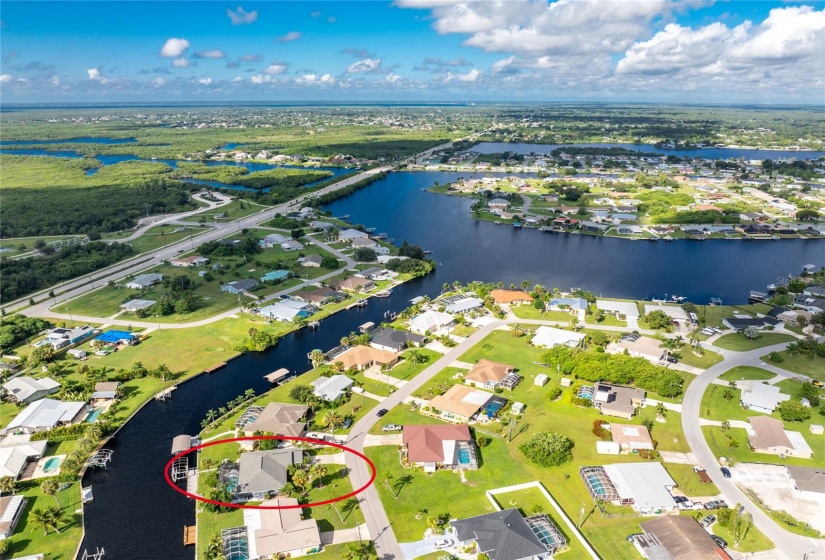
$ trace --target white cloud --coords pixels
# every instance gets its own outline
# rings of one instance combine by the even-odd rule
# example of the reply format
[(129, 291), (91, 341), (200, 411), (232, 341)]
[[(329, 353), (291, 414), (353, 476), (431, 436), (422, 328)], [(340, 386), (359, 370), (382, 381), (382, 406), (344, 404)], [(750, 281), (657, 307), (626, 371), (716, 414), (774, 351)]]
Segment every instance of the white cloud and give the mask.
[(250, 77), (250, 82), (257, 85), (267, 83), (271, 83), (273, 79), (271, 75), (263, 74), (257, 74)]
[(200, 59), (221, 59), (226, 57), (226, 54), (223, 50), (215, 49), (211, 50), (198, 51), (193, 54), (193, 58)]
[(160, 56), (167, 58), (174, 58), (179, 57), (189, 48), (190, 44), (188, 40), (176, 38), (169, 38), (160, 50)]
[(298, 40), (302, 37), (302, 33), (298, 31), (291, 31), (282, 36), (276, 37), (275, 41), (282, 42), (290, 42)]
[(173, 67), (178, 68), (185, 68), (189, 66), (189, 60), (185, 58), (178, 58), (174, 60), (173, 59), (172, 65)]
[(791, 62), (804, 57), (815, 56), (821, 57), (825, 52), (825, 9), (818, 11), (809, 6), (777, 8), (770, 11), (769, 15), (755, 31), (753, 36), (731, 52), (732, 57), (740, 60), (763, 61), (776, 61)]
[(226, 14), (230, 18), (232, 25), (241, 25), (253, 23), (257, 20), (258, 15), (258, 11), (254, 10), (250, 12), (246, 12), (242, 7), (238, 6), (236, 10), (227, 9)]
[(296, 80), (296, 84), (311, 85), (318, 85), (322, 86), (327, 85), (331, 85), (336, 83), (336, 78), (327, 72), (319, 77), (317, 74), (311, 73), (309, 74), (305, 74), (300, 78)]
[(266, 68), (262, 73), (269, 75), (277, 75), (282, 74), (288, 70), (288, 63), (284, 62), (274, 62)]
[(475, 68), (471, 70), (466, 74), (458, 74), (457, 77), (458, 80), (464, 82), (476, 82), (483, 72)]
[(213, 80), (212, 79), (211, 77), (205, 77), (207, 78), (202, 78), (198, 80), (198, 84), (203, 85), (207, 85), (211, 84)]
[(238, 62), (261, 62), (264, 57), (262, 54), (254, 54), (248, 53), (238, 57)]
[(356, 62), (350, 65), (347, 69), (347, 73), (354, 74), (366, 72), (375, 72), (379, 70), (381, 65), (381, 59), (379, 58), (374, 59), (368, 58)]
[(163, 78), (159, 77), (152, 80), (151, 83), (154, 87), (159, 87), (164, 85), (168, 82)]
[(87, 70), (88, 78), (91, 80), (97, 81), (101, 79), (101, 74), (99, 69), (97, 68), (92, 68)]
[(50, 78), (50, 81), (53, 86), (59, 86), (61, 82), (59, 77), (56, 75), (55, 75)]
[(13, 81), (15, 77), (9, 74), (0, 74), (0, 84), (9, 83)]
[(232, 81), (234, 84), (238, 84), (242, 82), (243, 80), (240, 76), (236, 76)]

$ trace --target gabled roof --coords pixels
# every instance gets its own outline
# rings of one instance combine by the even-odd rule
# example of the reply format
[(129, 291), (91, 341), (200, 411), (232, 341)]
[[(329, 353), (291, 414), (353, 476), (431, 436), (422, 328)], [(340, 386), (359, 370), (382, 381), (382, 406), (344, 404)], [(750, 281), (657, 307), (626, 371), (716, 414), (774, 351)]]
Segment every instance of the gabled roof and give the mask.
[(491, 560), (520, 560), (542, 554), (546, 554), (548, 550), (537, 537), (517, 509), (510, 509), (449, 522), (455, 529), (458, 540), (462, 542), (471, 541), (476, 541), (479, 551), (487, 554)]
[(359, 345), (351, 348), (336, 357), (336, 361), (341, 361), (346, 369), (355, 368), (360, 368), (370, 363), (387, 364), (395, 362), (398, 358), (396, 354), (392, 352), (381, 350), (368, 346)]
[(259, 431), (274, 434), (272, 435), (301, 436), (305, 430), (306, 421), (302, 420), (306, 415), (308, 407), (303, 405), (274, 403), (269, 403), (253, 422), (247, 424), (244, 428), (244, 432), (248, 433)]
[(517, 290), (505, 290), (498, 289), (490, 291), (490, 295), (496, 304), (506, 304), (523, 301), (533, 301), (533, 297), (526, 292)]
[(757, 416), (748, 419), (754, 435), (749, 435), (749, 440), (752, 447), (762, 449), (773, 447), (784, 447), (793, 448), (793, 444), (788, 437), (785, 432), (783, 423), (779, 420), (768, 416)]
[(85, 406), (85, 402), (64, 402), (59, 400), (44, 398), (31, 403), (8, 424), (5, 429), (10, 430), (20, 427), (35, 429), (50, 429), (54, 427), (60, 422), (68, 422), (75, 418)]
[(741, 394), (741, 402), (744, 407), (755, 407), (768, 410), (773, 411), (779, 403), (790, 399), (790, 395), (781, 393), (779, 387), (755, 381), (750, 383), (748, 387), (743, 387)]
[(303, 455), (302, 451), (297, 449), (278, 449), (269, 451), (262, 451), (242, 453), (239, 462), (238, 481), (237, 490), (238, 494), (274, 491), (280, 490), (288, 481), (287, 469), (291, 464), (301, 463)]
[[(321, 544), (320, 534), (317, 523), (314, 519), (302, 519), (301, 508), (244, 510), (244, 520), (249, 537), (249, 557), (254, 558), (274, 556), (279, 553), (314, 547), (320, 548)], [(297, 499), (293, 498), (280, 497), (275, 499), (264, 501), (261, 505), (265, 507), (280, 506), (293, 506), (298, 505)]]
[(411, 342), (416, 344), (420, 344), (425, 340), (424, 336), (395, 329), (389, 328), (380, 328), (375, 330), (371, 336), (371, 343), (381, 346), (391, 347), (401, 349), (405, 347), (407, 342)]
[(8, 392), (12, 394), (17, 401), (22, 402), (27, 400), (34, 395), (41, 391), (56, 392), (62, 384), (50, 378), (36, 379), (26, 376), (19, 376), (8, 381), (3, 386)]
[(346, 376), (342, 375), (335, 375), (331, 377), (321, 376), (310, 384), (314, 389), (316, 395), (329, 401), (333, 401), (341, 395), (348, 389), (354, 385), (354, 381)]
[(29, 457), (38, 457), (42, 456), (48, 443), (47, 440), (40, 440), (13, 445), (5, 446), (0, 446), (0, 478), (7, 477), (17, 478), (26, 466)]
[(408, 457), (411, 462), (443, 462), (445, 458), (444, 453), (444, 441), (455, 441), (472, 442), (468, 425), (405, 425), (403, 429), (402, 440), (408, 447)]
[(822, 493), (825, 493), (825, 469), (818, 467), (801, 467), (790, 465), (786, 465), (789, 475), (793, 480), (798, 490)]
[(478, 361), (475, 365), (465, 376), (465, 380), (473, 381), (479, 383), (485, 383), (489, 381), (497, 383), (502, 381), (506, 376), (514, 370), (513, 366), (484, 359)]
[(478, 390), (466, 385), (458, 384), (451, 387), (445, 394), (436, 396), (429, 402), (429, 406), (444, 411), (468, 418), (474, 414), (489, 401), (493, 394), (485, 391)]

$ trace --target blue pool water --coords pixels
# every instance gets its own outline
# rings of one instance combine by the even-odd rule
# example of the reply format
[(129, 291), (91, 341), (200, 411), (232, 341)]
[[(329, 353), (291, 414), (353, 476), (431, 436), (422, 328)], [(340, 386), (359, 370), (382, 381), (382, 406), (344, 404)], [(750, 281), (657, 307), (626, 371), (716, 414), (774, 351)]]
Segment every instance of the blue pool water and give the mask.
[(494, 417), (497, 412), (503, 407), (503, 403), (497, 401), (493, 401), (485, 407), (485, 411), (488, 417)]
[(577, 397), (586, 399), (593, 400), (594, 388), (588, 386), (586, 387), (581, 387), (577, 393)]
[(93, 411), (88, 414), (85, 420), (86, 422), (91, 423), (95, 423), (99, 415), (101, 414), (102, 410), (100, 409), (94, 409)]
[(58, 472), (59, 468), (63, 458), (56, 457), (52, 457), (45, 462), (43, 466), (43, 473), (49, 473)]
[(459, 463), (462, 464), (470, 464), (470, 454), (468, 449), (462, 448), (458, 450)]

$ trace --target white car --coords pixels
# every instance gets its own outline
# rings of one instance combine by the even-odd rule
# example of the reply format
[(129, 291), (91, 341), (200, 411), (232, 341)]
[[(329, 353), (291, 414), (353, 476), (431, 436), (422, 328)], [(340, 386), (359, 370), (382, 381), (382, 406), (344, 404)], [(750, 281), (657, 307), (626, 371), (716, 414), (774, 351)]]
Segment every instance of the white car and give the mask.
[(453, 541), (449, 539), (443, 539), (434, 543), (435, 548), (438, 549), (442, 549), (450, 547), (453, 543)]

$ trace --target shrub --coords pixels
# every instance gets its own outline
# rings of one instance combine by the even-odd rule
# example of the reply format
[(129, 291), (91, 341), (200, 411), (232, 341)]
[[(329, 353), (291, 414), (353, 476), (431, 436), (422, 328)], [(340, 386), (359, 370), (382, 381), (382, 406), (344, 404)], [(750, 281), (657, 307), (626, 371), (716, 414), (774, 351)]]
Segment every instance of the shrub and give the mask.
[(612, 441), (612, 435), (610, 430), (606, 429), (603, 425), (602, 421), (597, 419), (593, 421), (592, 432), (595, 436), (602, 440), (607, 441)]
[(562, 392), (561, 388), (557, 387), (555, 387), (549, 391), (548, 396), (549, 400), (554, 401), (560, 397), (562, 393)]
[(535, 434), (518, 448), (522, 451), (522, 453), (538, 465), (547, 467), (560, 465), (572, 459), (572, 450), (574, 446), (574, 442), (570, 439), (560, 434), (543, 432)]

